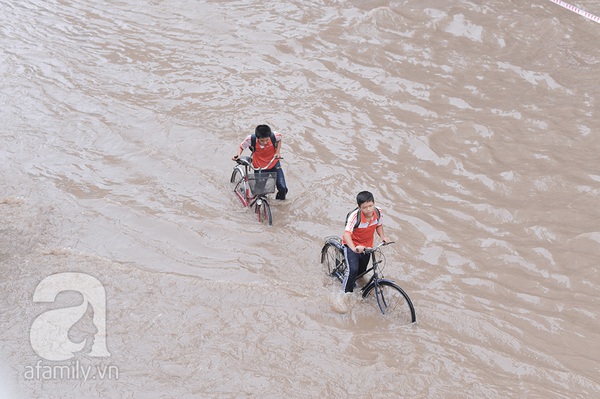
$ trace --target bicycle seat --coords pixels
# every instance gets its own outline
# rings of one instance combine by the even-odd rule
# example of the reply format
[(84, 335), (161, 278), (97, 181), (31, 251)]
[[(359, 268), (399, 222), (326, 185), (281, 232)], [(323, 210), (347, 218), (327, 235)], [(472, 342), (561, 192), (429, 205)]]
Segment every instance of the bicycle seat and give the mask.
[(236, 161), (237, 163), (242, 165), (251, 166), (252, 158), (248, 156), (240, 156)]

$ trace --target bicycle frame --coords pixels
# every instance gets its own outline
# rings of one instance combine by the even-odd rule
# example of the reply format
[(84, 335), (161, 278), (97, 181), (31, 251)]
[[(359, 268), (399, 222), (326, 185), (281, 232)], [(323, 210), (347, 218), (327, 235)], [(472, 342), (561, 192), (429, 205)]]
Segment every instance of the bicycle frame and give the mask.
[(357, 279), (365, 275), (370, 272), (373, 272), (369, 280), (361, 289), (362, 296), (365, 297), (365, 293), (368, 292), (372, 285), (374, 286), (377, 293), (379, 281), (384, 281), (393, 282), (392, 280), (386, 279), (380, 276), (378, 268), (379, 263), (381, 263), (381, 260), (377, 260), (376, 255), (378, 249), (382, 246), (388, 244), (381, 243), (376, 247), (370, 250), (371, 252), (372, 266), (364, 272), (357, 276)]
[[(239, 165), (235, 167), (240, 169), (244, 171), (242, 173), (243, 179), (237, 182), (236, 186), (234, 187), (234, 191), (242, 203), (244, 207), (250, 207), (254, 205), (262, 196), (250, 195), (250, 190), (249, 186), (248, 177), (249, 167), (245, 164), (243, 168)], [(245, 187), (243, 195), (240, 192), (239, 188), (242, 183), (244, 183)]]
[[(230, 182), (235, 184), (234, 191), (242, 203), (244, 207), (253, 207), (257, 215), (259, 222), (268, 221), (268, 225), (272, 225), (272, 215), (270, 206), (267, 200), (267, 195), (272, 191), (257, 190), (258, 194), (250, 193), (257, 188), (256, 183), (253, 187), (250, 183), (255, 183), (258, 179), (256, 173), (267, 172), (273, 163), (282, 158), (280, 157), (274, 157), (264, 168), (254, 168), (252, 165), (252, 158), (247, 156), (233, 158), (238, 164), (234, 167)], [(252, 170), (255, 174), (251, 182), (250, 173)], [(265, 179), (264, 184), (266, 184), (266, 179), (270, 179), (268, 174), (263, 177)]]
[[(378, 306), (382, 314), (405, 313), (401, 310), (406, 307), (402, 305), (397, 308), (399, 298), (404, 297), (399, 301), (406, 303), (407, 308), (410, 312), (411, 323), (416, 322), (416, 316), (413, 303), (407, 293), (397, 284), (392, 280), (384, 278), (379, 266), (386, 260), (382, 255), (378, 258), (377, 254), (382, 246), (393, 243), (394, 242), (383, 242), (372, 248), (365, 248), (364, 253), (370, 256), (372, 261), (372, 266), (357, 276), (357, 279), (364, 276), (369, 273), (373, 273), (368, 281), (360, 290), (362, 298), (368, 298), (372, 292), (374, 292)], [(340, 238), (335, 236), (330, 236), (325, 239), (325, 243), (321, 250), (321, 262), (326, 264), (329, 275), (336, 278), (343, 283), (345, 275), (348, 272), (345, 255), (345, 249)]]
[[(248, 178), (250, 170), (256, 171), (260, 172), (268, 169), (274, 161), (283, 158), (273, 158), (266, 167), (262, 168), (254, 168), (251, 163), (251, 157), (244, 157), (236, 160), (238, 164), (235, 168), (239, 169), (243, 177), (243, 179), (238, 182), (234, 188), (234, 191), (245, 207), (251, 207), (260, 200), (265, 202), (267, 198), (265, 195), (250, 195), (249, 182), (249, 178)], [(239, 187), (242, 182), (246, 183), (243, 197), (240, 192)]]

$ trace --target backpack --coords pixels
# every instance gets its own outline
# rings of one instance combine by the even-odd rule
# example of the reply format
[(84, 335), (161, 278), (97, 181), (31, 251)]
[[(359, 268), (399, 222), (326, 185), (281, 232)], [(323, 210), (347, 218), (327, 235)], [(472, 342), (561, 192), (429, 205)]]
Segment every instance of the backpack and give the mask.
[[(256, 148), (256, 144), (257, 138), (256, 134), (252, 134), (251, 137), (251, 144), (249, 148), (252, 151), (250, 152), (254, 152)], [(276, 148), (276, 138), (274, 133), (272, 132), (271, 131), (270, 139), (274, 147)]]
[[(356, 207), (351, 211), (347, 213), (344, 225), (345, 227), (351, 214), (355, 211), (359, 209), (359, 207)], [(360, 210), (353, 228), (356, 229), (360, 224), (361, 219), (360, 214)], [(375, 211), (377, 216), (378, 221), (379, 220), (381, 216), (381, 212), (380, 212), (379, 208), (375, 207)]]

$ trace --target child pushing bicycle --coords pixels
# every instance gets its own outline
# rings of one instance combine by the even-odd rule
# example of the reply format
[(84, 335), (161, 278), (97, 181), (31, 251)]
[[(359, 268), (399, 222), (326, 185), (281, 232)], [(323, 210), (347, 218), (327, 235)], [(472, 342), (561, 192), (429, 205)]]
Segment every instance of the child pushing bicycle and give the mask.
[[(258, 125), (255, 129), (255, 133), (247, 136), (238, 148), (238, 153), (231, 158), (234, 160), (238, 160), (245, 149), (249, 148), (252, 153), (252, 166), (256, 169), (269, 167), (269, 169), (265, 169), (264, 172), (276, 172), (277, 177), (276, 182), (277, 192), (276, 199), (281, 200), (285, 200), (288, 191), (283, 170), (279, 161), (282, 142), (282, 135), (277, 132), (273, 132), (268, 125)], [(272, 165), (273, 160), (277, 160), (276, 164)]]
[(365, 249), (373, 247), (374, 238), (374, 234), (377, 233), (383, 243), (390, 242), (384, 233), (381, 209), (375, 206), (374, 195), (368, 191), (360, 191), (356, 198), (358, 207), (347, 215), (345, 229), (342, 238), (343, 247), (347, 265), (342, 285), (344, 292), (353, 292), (355, 283), (358, 276), (366, 271), (371, 255), (365, 252)]

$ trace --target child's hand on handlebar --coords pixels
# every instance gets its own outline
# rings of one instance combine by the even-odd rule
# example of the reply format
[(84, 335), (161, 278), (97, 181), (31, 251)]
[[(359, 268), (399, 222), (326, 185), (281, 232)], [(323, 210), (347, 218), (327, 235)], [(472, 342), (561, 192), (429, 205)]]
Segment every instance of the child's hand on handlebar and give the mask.
[(239, 154), (238, 156), (237, 154), (233, 156), (232, 159), (233, 160), (238, 160), (239, 158)]

